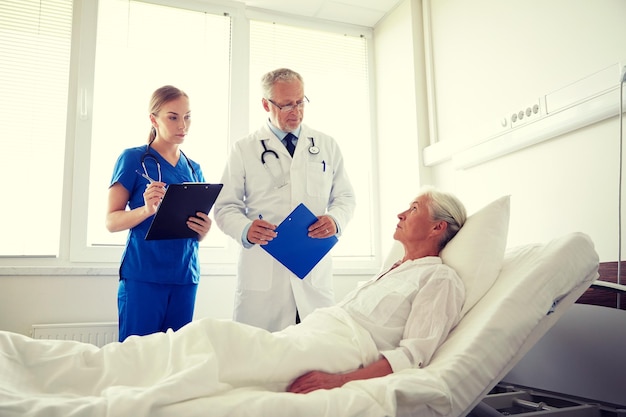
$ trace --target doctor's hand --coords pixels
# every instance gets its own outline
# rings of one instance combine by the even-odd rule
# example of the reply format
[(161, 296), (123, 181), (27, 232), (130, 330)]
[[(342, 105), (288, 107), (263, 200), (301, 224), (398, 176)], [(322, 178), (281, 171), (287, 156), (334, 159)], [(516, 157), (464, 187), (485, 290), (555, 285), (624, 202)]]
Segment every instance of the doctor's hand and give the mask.
[(210, 229), (212, 224), (211, 220), (206, 213), (201, 212), (197, 212), (195, 216), (190, 216), (187, 221), (187, 226), (192, 230), (198, 233), (198, 241), (202, 241), (208, 233)]
[(334, 220), (331, 216), (327, 215), (318, 216), (318, 221), (311, 225), (308, 229), (308, 236), (314, 238), (327, 238), (332, 236), (337, 233), (337, 228)]
[(277, 226), (266, 221), (261, 219), (255, 219), (248, 230), (247, 236), (247, 240), (251, 243), (255, 244), (266, 245), (270, 241), (278, 235), (274, 230), (275, 230)]
[(154, 214), (157, 210), (165, 194), (165, 183), (156, 181), (147, 185), (143, 195), (146, 210), (149, 216), (150, 215)]

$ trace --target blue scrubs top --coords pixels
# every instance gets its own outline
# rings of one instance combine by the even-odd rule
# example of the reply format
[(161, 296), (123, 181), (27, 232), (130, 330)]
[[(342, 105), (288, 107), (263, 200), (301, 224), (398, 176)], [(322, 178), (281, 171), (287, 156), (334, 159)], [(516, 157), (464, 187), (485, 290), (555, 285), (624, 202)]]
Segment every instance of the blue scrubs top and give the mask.
[[(125, 279), (164, 284), (198, 284), (200, 276), (200, 268), (198, 256), (198, 238), (180, 239), (152, 240), (146, 241), (145, 237), (154, 216), (152, 216), (129, 230), (126, 246), (122, 256), (120, 271), (120, 277)], [(129, 191), (130, 195), (128, 206), (133, 209), (144, 205), (143, 195), (148, 181), (134, 171), (144, 172), (141, 159), (148, 151), (151, 156), (145, 156), (144, 161), (148, 174), (153, 179), (158, 180), (158, 172), (155, 158), (160, 162), (162, 181), (167, 184), (187, 182), (205, 182), (203, 174), (199, 165), (182, 154), (176, 166), (172, 166), (155, 150), (145, 145), (124, 150), (115, 164), (111, 181), (111, 185), (119, 182)]]

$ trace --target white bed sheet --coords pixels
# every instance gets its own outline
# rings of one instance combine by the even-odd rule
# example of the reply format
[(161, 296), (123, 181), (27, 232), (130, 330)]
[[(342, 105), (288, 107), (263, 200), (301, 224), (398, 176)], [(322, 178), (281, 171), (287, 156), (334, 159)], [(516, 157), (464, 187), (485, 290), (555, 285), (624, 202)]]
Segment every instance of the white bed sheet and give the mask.
[[(88, 398), (67, 392), (63, 395), (48, 396), (46, 392), (54, 374), (72, 371), (64, 360), (55, 368), (33, 370), (28, 363), (44, 353), (40, 351), (42, 344), (28, 342), (23, 336), (0, 332), (0, 416), (44, 416), (48, 417), (109, 416), (175, 416), (182, 417), (249, 416), (298, 417), (377, 416), (457, 417), (467, 414), (489, 389), (494, 386), (519, 358), (597, 276), (598, 258), (590, 239), (585, 234), (573, 233), (543, 245), (526, 245), (507, 251), (502, 270), (496, 282), (483, 298), (471, 309), (434, 356), (429, 366), (423, 369), (408, 370), (382, 378), (352, 382), (339, 389), (318, 391), (305, 395), (276, 392), (270, 387), (233, 388), (224, 385), (213, 391), (204, 390), (202, 381), (213, 370), (202, 357), (203, 351), (202, 339), (203, 325), (201, 320), (187, 332), (163, 334), (149, 343), (138, 343), (136, 354), (147, 360), (162, 360), (172, 348), (176, 351), (165, 367), (154, 366), (167, 371), (143, 375), (124, 375), (128, 368), (112, 353), (110, 364), (120, 376), (141, 386), (130, 388), (121, 384), (104, 395), (98, 394)], [(72, 342), (52, 343), (58, 355), (79, 355), (96, 348)], [(20, 350), (20, 361), (8, 356), (3, 352), (17, 346)], [(556, 300), (562, 300), (552, 309)]]

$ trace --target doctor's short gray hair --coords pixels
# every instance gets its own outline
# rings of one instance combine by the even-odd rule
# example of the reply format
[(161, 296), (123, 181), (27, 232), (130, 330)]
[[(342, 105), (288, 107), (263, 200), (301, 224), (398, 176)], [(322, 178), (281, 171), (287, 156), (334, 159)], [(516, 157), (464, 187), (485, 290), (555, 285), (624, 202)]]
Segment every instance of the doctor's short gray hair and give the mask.
[(291, 82), (292, 81), (298, 81), (304, 85), (303, 77), (298, 73), (290, 69), (286, 68), (280, 68), (269, 72), (263, 75), (261, 79), (261, 85), (263, 97), (267, 99), (273, 99), (273, 87), (276, 82), (281, 81)]
[(423, 187), (420, 195), (425, 195), (429, 197), (429, 210), (431, 217), (434, 221), (438, 221), (442, 220), (449, 224), (445, 233), (440, 242), (440, 249), (442, 249), (456, 234), (464, 224), (467, 218), (466, 210), (463, 204), (457, 197), (450, 193), (442, 191), (430, 186)]

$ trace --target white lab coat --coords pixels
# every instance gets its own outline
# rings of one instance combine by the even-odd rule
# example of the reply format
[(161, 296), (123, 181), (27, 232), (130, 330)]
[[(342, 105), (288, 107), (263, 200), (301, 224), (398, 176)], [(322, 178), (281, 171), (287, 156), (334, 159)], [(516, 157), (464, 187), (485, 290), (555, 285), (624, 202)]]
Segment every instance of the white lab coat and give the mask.
[[(215, 222), (222, 231), (240, 243), (245, 227), (261, 214), (265, 220), (278, 225), (299, 203), (303, 203), (316, 215), (329, 214), (334, 218), (341, 232), (352, 217), (356, 203), (353, 189), (346, 172), (340, 148), (332, 137), (302, 125), (293, 160), (282, 143), (265, 124), (260, 130), (234, 143), (222, 179), (224, 187), (214, 206)], [(248, 248), (242, 248), (239, 258), (234, 314), (234, 320), (275, 331), (294, 323), (297, 310), (301, 320), (316, 308), (335, 305), (332, 278), (332, 265), (330, 253), (302, 280), (293, 274), (258, 245)], [(266, 148), (277, 153), (278, 159), (269, 153), (265, 154), (265, 166), (260, 159), (264, 149), (260, 139), (265, 139)], [(310, 154), (309, 149), (312, 144), (311, 137), (319, 150), (319, 154)]]

